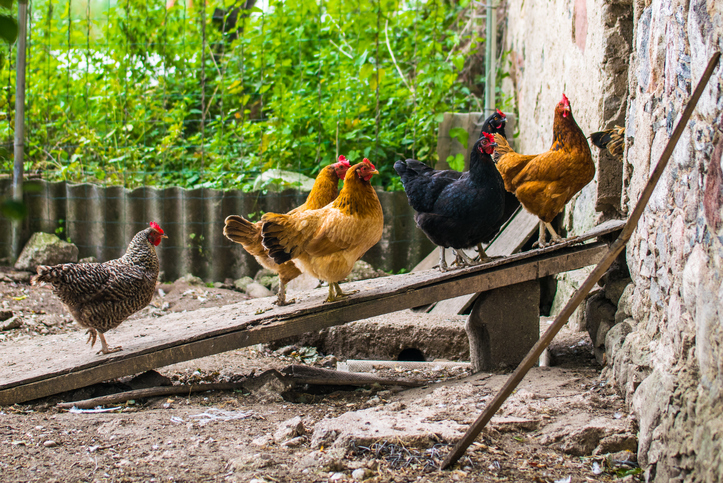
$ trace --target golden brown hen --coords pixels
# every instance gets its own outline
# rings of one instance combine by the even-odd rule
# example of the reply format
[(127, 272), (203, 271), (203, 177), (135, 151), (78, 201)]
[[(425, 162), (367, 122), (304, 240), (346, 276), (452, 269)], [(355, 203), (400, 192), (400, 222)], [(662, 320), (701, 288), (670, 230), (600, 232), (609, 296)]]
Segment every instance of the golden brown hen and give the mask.
[[(237, 215), (231, 215), (225, 219), (224, 235), (230, 240), (242, 245), (245, 250), (254, 257), (260, 265), (279, 274), (279, 287), (276, 304), (280, 306), (286, 305), (294, 301), (286, 301), (285, 286), (292, 280), (299, 276), (301, 272), (292, 260), (278, 264), (269, 256), (268, 251), (262, 244), (261, 221), (253, 223)], [(288, 213), (291, 214), (321, 208), (332, 202), (337, 197), (339, 180), (344, 178), (350, 165), (344, 156), (339, 156), (338, 162), (324, 167), (318, 175), (305, 203)]]
[(557, 214), (561, 212), (569, 200), (595, 177), (595, 169), (587, 139), (574, 120), (568, 98), (563, 94), (562, 100), (556, 105), (553, 126), (553, 142), (550, 150), (538, 155), (522, 155), (514, 152), (503, 136), (496, 134), (495, 139), (498, 145), (495, 155), (497, 166), (507, 190), (513, 192), (526, 209), (540, 218), (540, 227), (539, 246), (545, 246), (545, 226), (552, 235), (552, 243), (562, 241), (550, 224)]
[(150, 227), (138, 232), (131, 241), (123, 257), (102, 263), (71, 263), (52, 266), (37, 266), (37, 274), (30, 282), (35, 285), (42, 281), (52, 284), (54, 292), (68, 309), (80, 326), (88, 329), (88, 342), (93, 346), (99, 336), (102, 347), (98, 354), (105, 354), (120, 351), (121, 347), (109, 348), (104, 336), (105, 332), (118, 326), (131, 315), (147, 306), (152, 299), (159, 271), (159, 263), (155, 248), (166, 236), (161, 228), (155, 222), (151, 222)]
[(347, 277), (357, 260), (381, 239), (383, 228), (383, 214), (380, 202), (369, 180), (378, 172), (367, 158), (351, 167), (346, 174), (343, 188), (334, 202), (320, 209), (283, 215), (268, 213), (262, 217), (262, 228), (263, 243), (276, 263), (281, 264), (293, 259), (298, 263), (302, 271), (329, 283), (329, 295), (326, 301), (331, 302), (347, 294), (342, 292), (338, 282)]

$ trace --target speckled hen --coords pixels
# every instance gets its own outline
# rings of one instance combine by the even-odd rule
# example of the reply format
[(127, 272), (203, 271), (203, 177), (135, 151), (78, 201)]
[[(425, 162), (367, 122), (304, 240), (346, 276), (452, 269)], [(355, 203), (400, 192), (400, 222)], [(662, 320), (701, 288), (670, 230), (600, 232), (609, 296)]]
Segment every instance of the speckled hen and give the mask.
[(118, 326), (131, 315), (147, 306), (152, 299), (159, 271), (159, 263), (155, 248), (166, 236), (157, 223), (151, 222), (149, 227), (137, 233), (131, 241), (124, 255), (120, 258), (101, 263), (60, 264), (53, 266), (37, 266), (37, 274), (32, 280), (33, 285), (43, 282), (52, 284), (53, 290), (81, 326), (88, 329), (88, 340), (92, 348), (98, 337), (103, 347), (98, 353), (106, 354), (122, 350), (121, 346), (109, 348), (104, 336), (105, 332)]

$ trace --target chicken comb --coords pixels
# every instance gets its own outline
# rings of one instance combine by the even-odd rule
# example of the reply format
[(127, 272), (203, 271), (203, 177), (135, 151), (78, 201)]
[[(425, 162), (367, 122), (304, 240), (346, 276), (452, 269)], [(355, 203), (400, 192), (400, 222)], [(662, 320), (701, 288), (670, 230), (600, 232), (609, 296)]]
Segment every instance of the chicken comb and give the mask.
[(495, 143), (495, 140), (494, 135), (489, 133), (483, 132), (482, 135), (491, 143)]
[(351, 167), (349, 162), (344, 155), (339, 155), (338, 159), (338, 163), (347, 168)]
[(152, 221), (149, 225), (150, 225), (150, 227), (157, 231), (161, 234), (164, 234), (164, 232), (157, 223)]
[(370, 166), (372, 170), (376, 169), (375, 167), (368, 158), (363, 158), (363, 163), (364, 163)]
[(506, 117), (504, 113), (499, 109), (496, 109), (497, 114), (501, 116), (502, 117)]
[(563, 102), (565, 106), (569, 107), (570, 105), (569, 99), (567, 97), (563, 92), (562, 97), (562, 101), (560, 102)]

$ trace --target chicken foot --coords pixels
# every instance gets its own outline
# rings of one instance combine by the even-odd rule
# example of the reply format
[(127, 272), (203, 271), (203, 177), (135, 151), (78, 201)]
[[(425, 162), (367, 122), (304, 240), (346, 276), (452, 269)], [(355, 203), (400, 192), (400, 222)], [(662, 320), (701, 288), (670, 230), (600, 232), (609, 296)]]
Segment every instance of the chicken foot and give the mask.
[(476, 265), (481, 262), (475, 262), (461, 249), (458, 250), (453, 248), (456, 258), (455, 262), (457, 266), (462, 267), (467, 267)]
[(272, 303), (278, 306), (284, 306), (289, 305), (295, 303), (295, 299), (292, 299), (289, 301), (286, 300), (286, 285), (283, 281), (279, 280), (279, 287), (277, 295), (277, 300)]
[[(537, 246), (540, 248), (544, 248), (551, 245), (562, 242), (564, 239), (559, 236), (551, 224), (547, 222), (540, 220), (539, 225), (539, 231), (538, 240), (533, 246)], [(550, 232), (551, 236), (550, 243), (546, 243), (546, 230)]]
[(121, 351), (123, 347), (119, 346), (110, 348), (109, 347), (103, 333), (100, 333), (96, 330), (91, 328), (87, 330), (88, 338), (86, 343), (90, 343), (92, 348), (99, 337), (102, 345), (101, 350), (96, 353), (99, 354), (106, 354)]
[(324, 303), (334, 302), (344, 297), (354, 294), (358, 292), (358, 290), (347, 292), (343, 292), (340, 287), (338, 282), (329, 282), (329, 295)]
[(445, 272), (449, 270), (449, 269), (446, 262), (445, 252), (446, 248), (441, 246), (439, 246), (440, 255), (438, 268), (439, 267), (440, 272)]

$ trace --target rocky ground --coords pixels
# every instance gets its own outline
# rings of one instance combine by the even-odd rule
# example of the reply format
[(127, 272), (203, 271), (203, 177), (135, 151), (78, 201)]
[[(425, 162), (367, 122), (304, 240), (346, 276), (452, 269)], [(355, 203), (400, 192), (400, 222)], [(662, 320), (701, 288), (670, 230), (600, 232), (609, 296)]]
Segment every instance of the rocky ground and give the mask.
[[(424, 386), (410, 389), (399, 386), (281, 386), (273, 384), (230, 392), (214, 392), (134, 400), (97, 411), (70, 411), (57, 408), (57, 402), (82, 399), (109, 386), (84, 389), (24, 404), (0, 408), (0, 471), (2, 481), (163, 481), (314, 482), (341, 481), (400, 482), (423, 481), (518, 481), (533, 482), (637, 481), (635, 421), (609, 385), (600, 376), (587, 334), (564, 330), (550, 348), (554, 366), (535, 368), (451, 472), (438, 470), (441, 460), (506, 380), (509, 374), (470, 374), (464, 365), (407, 370), (376, 370), (379, 375), (423, 380)], [(163, 379), (175, 383), (236, 381), (293, 364), (330, 367), (346, 358), (344, 354), (320, 354), (315, 348), (286, 346), (274, 351), (261, 345), (157, 369)], [(4, 321), (0, 321), (0, 350), (19, 340), (81, 330), (47, 287), (29, 287), (27, 275), (4, 268), (0, 274), (0, 292)], [(245, 300), (250, 296), (222, 284), (207, 286), (190, 278), (160, 285), (151, 305), (133, 317), (161, 316), (206, 307), (221, 306)], [(111, 385), (132, 384), (129, 379)], [(364, 334), (359, 332), (360, 344), (364, 344)], [(411, 313), (399, 312), (400, 319)]]

